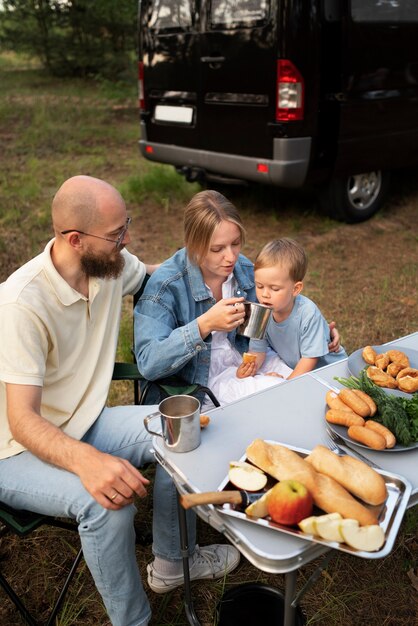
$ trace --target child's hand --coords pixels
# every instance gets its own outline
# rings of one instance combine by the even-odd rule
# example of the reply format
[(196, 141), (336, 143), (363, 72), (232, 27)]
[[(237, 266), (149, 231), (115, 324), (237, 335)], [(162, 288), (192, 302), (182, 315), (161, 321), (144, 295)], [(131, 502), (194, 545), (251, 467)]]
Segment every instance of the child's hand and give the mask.
[(245, 378), (250, 376), (254, 376), (256, 373), (256, 364), (255, 362), (245, 363), (244, 362), (240, 364), (240, 365), (237, 369), (237, 370), (236, 374), (237, 378)]
[(273, 372), (268, 372), (264, 374), (267, 376), (277, 377), (280, 378), (284, 378), (284, 377), (276, 372), (272, 371)]

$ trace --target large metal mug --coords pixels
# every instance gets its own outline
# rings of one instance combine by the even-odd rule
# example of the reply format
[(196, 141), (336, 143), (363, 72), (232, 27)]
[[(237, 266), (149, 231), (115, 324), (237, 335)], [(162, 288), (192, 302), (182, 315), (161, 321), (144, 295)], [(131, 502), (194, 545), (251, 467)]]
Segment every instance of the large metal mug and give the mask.
[[(173, 452), (188, 452), (198, 447), (201, 441), (200, 418), (200, 403), (198, 399), (192, 396), (186, 395), (175, 395), (167, 398), (160, 402), (158, 407), (158, 411), (144, 418), (144, 424), (146, 429), (150, 434), (162, 437), (165, 447)], [(160, 416), (162, 432), (161, 433), (150, 430), (148, 422)]]
[(244, 301), (245, 313), (245, 318), (243, 323), (237, 328), (237, 332), (240, 334), (253, 339), (263, 339), (272, 313), (272, 308), (262, 304), (254, 302)]

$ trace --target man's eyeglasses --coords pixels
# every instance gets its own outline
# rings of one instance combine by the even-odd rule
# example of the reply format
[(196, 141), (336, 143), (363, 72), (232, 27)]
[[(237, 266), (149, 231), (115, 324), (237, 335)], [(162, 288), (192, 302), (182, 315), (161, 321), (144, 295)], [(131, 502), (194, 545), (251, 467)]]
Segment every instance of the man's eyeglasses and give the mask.
[(131, 223), (132, 219), (131, 217), (127, 217), (125, 225), (120, 232), (120, 233), (116, 240), (105, 237), (92, 234), (76, 229), (68, 229), (60, 232), (63, 235), (68, 234), (72, 232), (76, 232), (83, 235), (98, 238), (115, 244), (116, 251), (122, 248), (124, 238)]

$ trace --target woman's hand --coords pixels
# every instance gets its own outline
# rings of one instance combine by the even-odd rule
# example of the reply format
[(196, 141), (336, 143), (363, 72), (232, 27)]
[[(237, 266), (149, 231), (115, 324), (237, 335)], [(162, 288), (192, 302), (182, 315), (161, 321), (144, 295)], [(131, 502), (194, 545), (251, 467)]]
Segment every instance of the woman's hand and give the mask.
[(336, 327), (336, 323), (333, 321), (329, 323), (329, 327), (331, 340), (329, 344), (328, 345), (329, 352), (339, 352), (340, 348), (341, 348), (340, 341), (340, 337), (338, 329)]
[(229, 332), (244, 322), (245, 310), (243, 297), (239, 298), (230, 298), (222, 299), (212, 306), (208, 311), (197, 318), (199, 329), (202, 339), (204, 339), (213, 331), (222, 331)]

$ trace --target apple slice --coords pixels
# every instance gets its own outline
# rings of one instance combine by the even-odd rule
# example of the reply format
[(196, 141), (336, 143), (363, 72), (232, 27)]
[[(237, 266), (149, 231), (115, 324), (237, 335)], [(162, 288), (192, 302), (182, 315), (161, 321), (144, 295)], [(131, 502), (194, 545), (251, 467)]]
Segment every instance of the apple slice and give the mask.
[(237, 488), (249, 491), (258, 491), (264, 488), (267, 482), (267, 476), (263, 471), (248, 463), (239, 461), (231, 462), (228, 476), (231, 483), (235, 485)]
[(268, 496), (271, 490), (269, 490), (257, 500), (249, 505), (245, 510), (246, 514), (252, 517), (256, 517), (263, 518), (268, 515), (268, 511), (267, 502)]
[(350, 525), (346, 524), (339, 527), (344, 540), (349, 546), (361, 551), (373, 552), (381, 548), (385, 541), (385, 534), (383, 529), (378, 525), (359, 526), (352, 524)]
[(316, 522), (318, 518), (317, 516), (310, 516), (300, 521), (298, 525), (299, 527), (304, 533), (313, 535), (316, 534)]
[(341, 521), (341, 515), (336, 512), (332, 513), (326, 514), (319, 516), (312, 516), (307, 518), (303, 520), (298, 524), (302, 531), (309, 534), (319, 535), (317, 526), (319, 521), (322, 525), (327, 520), (337, 520)]
[(344, 541), (340, 530), (341, 522), (341, 518), (340, 514), (338, 518), (332, 519), (322, 516), (318, 518), (316, 525), (317, 534), (322, 538), (328, 541), (332, 541), (339, 542)]

